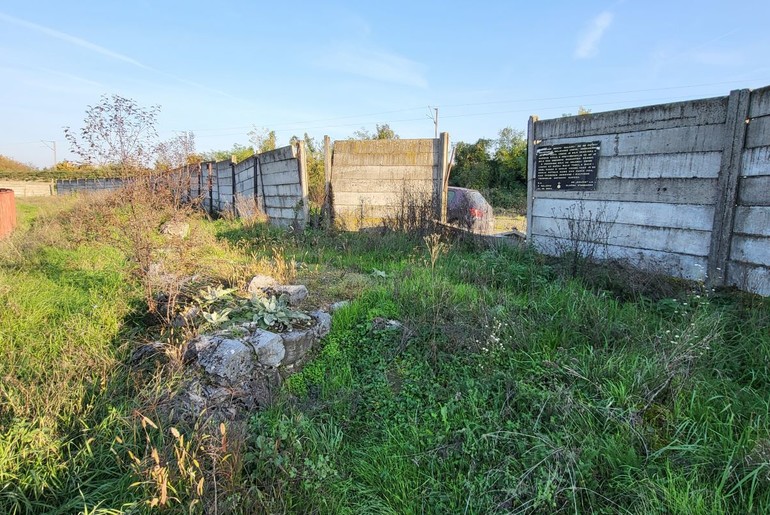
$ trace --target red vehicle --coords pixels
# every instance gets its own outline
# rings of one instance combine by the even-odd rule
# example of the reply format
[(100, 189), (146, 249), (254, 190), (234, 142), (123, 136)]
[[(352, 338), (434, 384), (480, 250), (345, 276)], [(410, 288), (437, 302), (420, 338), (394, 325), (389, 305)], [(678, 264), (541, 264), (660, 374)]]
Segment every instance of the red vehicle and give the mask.
[(484, 198), (479, 191), (470, 189), (455, 187), (448, 187), (447, 198), (447, 221), (451, 224), (455, 224), (469, 231), (485, 234), (489, 234), (494, 232), (494, 216), (492, 207)]

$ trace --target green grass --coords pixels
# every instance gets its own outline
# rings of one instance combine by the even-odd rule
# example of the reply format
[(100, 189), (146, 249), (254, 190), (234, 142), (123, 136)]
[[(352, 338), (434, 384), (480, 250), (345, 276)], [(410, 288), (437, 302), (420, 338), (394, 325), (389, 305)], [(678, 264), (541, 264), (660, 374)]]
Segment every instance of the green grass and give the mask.
[[(629, 512), (717, 513), (728, 512), (767, 512), (770, 506), (768, 351), (770, 347), (766, 301), (752, 300), (750, 308), (731, 298), (707, 299), (699, 293), (686, 294), (679, 302), (622, 301), (606, 292), (589, 290), (579, 282), (559, 279), (531, 253), (515, 251), (456, 252), (441, 259), (433, 270), (412, 256), (400, 267), (391, 263), (392, 279), (364, 295), (335, 317), (333, 330), (316, 361), (288, 381), (285, 400), (252, 420), (252, 455), (246, 466), (267, 511), (310, 511), (350, 513)], [(375, 316), (402, 320), (413, 336), (406, 342), (399, 330), (372, 329)], [(359, 263), (370, 263), (377, 251), (354, 258)], [(333, 447), (326, 440), (329, 430), (336, 434)], [(296, 420), (288, 436), (282, 427)]]
[[(225, 220), (193, 220), (194, 228), (220, 240), (202, 246), (195, 261), (203, 268), (232, 266), (219, 276), (236, 279), (256, 263), (297, 262), (296, 280), (311, 285), (310, 305), (318, 307), (343, 298), (354, 301), (334, 314), (332, 330), (305, 369), (287, 379), (271, 408), (249, 415), (246, 427), (228, 426), (229, 443), (215, 430), (175, 423), (183, 438), (174, 435), (159, 406), (173, 392), (177, 371), (169, 364), (138, 370), (127, 367), (130, 350), (153, 333), (144, 316), (143, 289), (132, 274), (131, 255), (100, 237), (78, 237), (78, 213), (101, 217), (102, 233), (114, 237), (129, 220), (125, 208), (50, 210), (66, 230), (56, 237), (41, 237), (44, 206), (24, 206), (23, 225), (35, 242), (15, 238), (0, 267), (0, 355), (0, 513), (146, 512), (159, 494), (159, 472), (168, 473), (172, 498), (164, 510), (175, 513), (229, 511), (236, 513), (765, 513), (770, 511), (770, 301), (744, 294), (706, 291), (701, 285), (651, 281), (642, 289), (611, 272), (567, 279), (560, 265), (525, 249), (480, 249), (463, 241), (446, 248), (401, 234), (291, 233)], [(151, 451), (160, 450), (157, 467)]]
[(131, 428), (125, 421), (133, 404), (125, 375), (119, 371), (126, 352), (121, 336), (136, 293), (126, 283), (124, 258), (112, 248), (101, 246), (84, 246), (71, 250), (40, 248), (22, 267), (0, 266), (0, 304), (5, 307), (0, 314), (0, 375), (3, 379), (0, 394), (0, 512), (12, 513), (70, 512), (94, 507), (101, 502), (118, 503), (131, 500), (129, 485), (132, 481), (131, 470), (117, 465), (113, 453), (116, 437), (125, 437)]

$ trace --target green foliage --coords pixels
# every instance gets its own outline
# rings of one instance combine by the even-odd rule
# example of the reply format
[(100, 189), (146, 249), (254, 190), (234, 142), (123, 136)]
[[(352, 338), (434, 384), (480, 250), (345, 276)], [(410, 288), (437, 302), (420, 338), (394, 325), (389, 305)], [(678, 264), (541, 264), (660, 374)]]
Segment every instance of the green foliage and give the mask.
[(253, 148), (257, 149), (257, 153), (262, 153), (274, 150), (277, 148), (275, 131), (270, 131), (265, 128), (258, 128), (255, 126), (248, 134), (250, 140), (252, 144)]
[[(402, 269), (390, 267), (386, 282), (335, 314), (333, 329), (315, 360), (287, 381), (287, 394), (297, 395), (254, 417), (246, 472), (266, 511), (487, 513), (492, 512), (684, 512), (765, 512), (770, 506), (770, 468), (767, 464), (770, 374), (759, 365), (770, 357), (769, 318), (754, 309), (767, 309), (767, 300), (745, 311), (731, 301), (716, 303), (699, 290), (678, 290), (678, 296), (657, 304), (633, 295), (623, 302), (605, 291), (588, 289), (578, 280), (559, 279), (559, 273), (532, 252), (510, 249), (455, 251), (435, 261), (404, 257), (410, 264)], [(324, 428), (334, 428), (336, 452), (329, 454)], [(400, 319), (402, 328), (380, 324), (378, 319)], [(368, 262), (359, 248), (358, 262)]]
[[(458, 142), (455, 148), (455, 157), (449, 181), (450, 185), (482, 190), (500, 190), (504, 192), (511, 192), (519, 189), (526, 184), (527, 174), (527, 145), (524, 133), (507, 127), (500, 131), (496, 140), (480, 139), (474, 144)], [(508, 207), (499, 204), (492, 202), (497, 207)]]
[(19, 173), (30, 173), (36, 171), (36, 169), (33, 165), (26, 164), (11, 158), (0, 154), (0, 172)]
[(310, 321), (312, 318), (298, 310), (291, 309), (288, 303), (288, 296), (284, 294), (277, 297), (274, 295), (264, 296), (253, 296), (249, 301), (250, 307), (253, 314), (252, 321), (259, 324), (261, 328), (282, 331), (291, 329), (294, 324)]
[(116, 177), (120, 175), (120, 171), (116, 168), (110, 166), (98, 167), (83, 163), (76, 163), (65, 160), (57, 163), (55, 167), (51, 168), (39, 169), (28, 167), (22, 168), (10, 166), (7, 168), (0, 167), (0, 179), (31, 181), (50, 181), (60, 179), (74, 179), (103, 178)]
[(125, 359), (125, 348), (121, 344), (125, 323), (140, 295), (128, 278), (126, 259), (114, 247), (98, 244), (80, 244), (69, 249), (37, 245), (15, 263), (4, 256), (0, 272), (0, 362), (0, 465), (0, 513), (42, 513), (57, 509), (63, 512), (75, 512), (105, 504), (117, 507), (135, 500), (137, 494), (128, 487), (135, 480), (130, 470), (115, 460), (116, 438), (128, 442), (131, 433), (126, 421), (135, 407), (121, 362)]
[(223, 161), (230, 161), (234, 155), (236, 162), (240, 162), (250, 157), (255, 154), (254, 148), (251, 146), (247, 146), (236, 143), (228, 150), (224, 150), (210, 151), (202, 154), (203, 161), (214, 161), (218, 162)]
[(364, 127), (354, 132), (352, 139), (365, 140), (395, 140), (400, 138), (390, 127), (388, 123), (381, 124), (376, 124), (374, 132), (370, 132)]
[[(303, 139), (307, 151), (306, 156), (306, 165), (308, 176), (308, 181), (309, 197), (312, 204), (317, 208), (323, 204), (324, 196), (325, 172), (324, 151), (323, 146), (319, 144), (316, 140), (305, 133)], [(292, 144), (300, 140), (297, 136), (293, 136), (290, 140)]]

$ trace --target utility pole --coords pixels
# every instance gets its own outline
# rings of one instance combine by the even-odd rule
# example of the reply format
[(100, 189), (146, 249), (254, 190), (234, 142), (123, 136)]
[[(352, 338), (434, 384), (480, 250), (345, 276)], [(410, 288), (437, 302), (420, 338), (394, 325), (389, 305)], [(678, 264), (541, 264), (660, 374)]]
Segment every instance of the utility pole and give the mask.
[(429, 107), (428, 105), (429, 113), (432, 109), (433, 113), (429, 114), (428, 117), (434, 122), (435, 136), (434, 136), (437, 140), (439, 136), (438, 125), (439, 116), (438, 111), (439, 111), (438, 107), (434, 108)]
[(56, 166), (57, 160), (56, 141), (50, 140), (41, 140), (41, 141), (45, 146), (53, 151), (53, 168), (57, 167)]

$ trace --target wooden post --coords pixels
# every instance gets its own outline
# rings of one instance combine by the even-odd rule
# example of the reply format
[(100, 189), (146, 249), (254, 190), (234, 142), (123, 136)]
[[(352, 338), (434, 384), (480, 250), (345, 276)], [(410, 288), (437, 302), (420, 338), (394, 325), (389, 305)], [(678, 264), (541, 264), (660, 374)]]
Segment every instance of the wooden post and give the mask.
[(532, 217), (533, 213), (535, 190), (535, 162), (535, 147), (538, 142), (535, 139), (535, 128), (538, 117), (533, 115), (529, 117), (528, 123), (527, 144), (527, 215), (526, 240), (531, 244)]
[(708, 286), (721, 286), (726, 283), (727, 275), (727, 269), (733, 232), (733, 226), (738, 190), (738, 181), (740, 172), (742, 152), (745, 144), (750, 96), (750, 90), (744, 89), (731, 91), (728, 101), (725, 129), (725, 136), (717, 185), (717, 195), (714, 218), (712, 226), (711, 243), (708, 259), (707, 282)]

